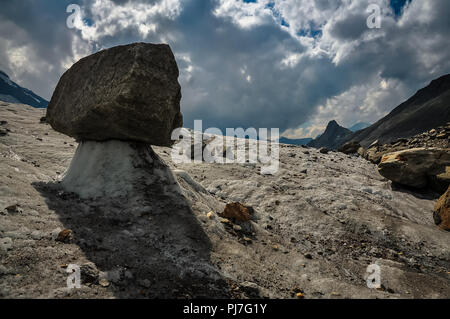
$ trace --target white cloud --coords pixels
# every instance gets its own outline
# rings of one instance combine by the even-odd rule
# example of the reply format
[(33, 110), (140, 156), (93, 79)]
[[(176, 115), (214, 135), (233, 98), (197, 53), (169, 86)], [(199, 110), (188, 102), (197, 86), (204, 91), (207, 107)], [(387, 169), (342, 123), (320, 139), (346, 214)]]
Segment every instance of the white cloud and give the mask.
[[(448, 23), (450, 4), (448, 0), (421, 1), (413, 0), (404, 10), (403, 16), (395, 17), (388, 0), (263, 0), (247, 3), (235, 0), (200, 1), (196, 0), (82, 0), (85, 21), (77, 21), (78, 30), (66, 29), (64, 19), (68, 17), (62, 2), (54, 2), (56, 16), (32, 15), (38, 9), (32, 0), (17, 1), (4, 0), (0, 20), (0, 65), (17, 75), (29, 87), (50, 95), (59, 77), (65, 69), (78, 59), (100, 49), (126, 43), (140, 41), (170, 43), (179, 65), (182, 90), (182, 108), (186, 125), (190, 125), (193, 119), (202, 118), (207, 126), (224, 127), (278, 127), (292, 137), (316, 136), (329, 120), (336, 119), (341, 125), (350, 125), (360, 121), (374, 122), (432, 79), (450, 71), (450, 27)], [(367, 29), (366, 21), (369, 14), (365, 11), (370, 3), (377, 3), (382, 9), (382, 29)], [(28, 57), (28, 63), (23, 63), (23, 56)], [(16, 58), (12, 54), (11, 49), (16, 50)]]
[(80, 19), (76, 19), (76, 28), (80, 30), (82, 38), (89, 41), (99, 41), (102, 37), (112, 36), (128, 28), (136, 28), (142, 37), (146, 38), (149, 33), (153, 33), (157, 32), (158, 22), (162, 18), (172, 20), (179, 16), (182, 9), (181, 0), (161, 0), (151, 4), (145, 3), (127, 2), (123, 4), (116, 4), (110, 0), (93, 0), (85, 3), (83, 7), (83, 18), (87, 16), (94, 23), (91, 25)]

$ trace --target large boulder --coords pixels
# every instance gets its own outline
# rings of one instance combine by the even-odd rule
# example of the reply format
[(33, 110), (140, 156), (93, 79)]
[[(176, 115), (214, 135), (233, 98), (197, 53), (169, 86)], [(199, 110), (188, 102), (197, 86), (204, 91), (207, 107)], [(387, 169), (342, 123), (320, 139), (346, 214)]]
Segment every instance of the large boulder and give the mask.
[(450, 231), (450, 186), (447, 190), (438, 201), (435, 206), (434, 211), (434, 215), (433, 215), (435, 223), (442, 229), (449, 231)]
[(450, 149), (426, 148), (417, 148), (386, 154), (383, 156), (378, 167), (379, 173), (386, 178), (396, 183), (417, 188), (423, 188), (429, 186), (434, 186), (428, 182), (440, 174), (445, 173), (447, 166), (450, 166)]
[(181, 88), (178, 81), (179, 71), (173, 54), (169, 46), (165, 44), (133, 43), (129, 45), (119, 46), (104, 50), (84, 58), (79, 61), (63, 74), (54, 92), (47, 110), (46, 120), (55, 130), (80, 140), (90, 140), (99, 141), (112, 140), (137, 141), (160, 146), (168, 146), (172, 144), (171, 134), (174, 129), (182, 126), (182, 116), (180, 111)]
[(346, 143), (340, 147), (339, 147), (338, 151), (343, 153), (346, 154), (352, 154), (357, 153), (359, 149), (361, 146), (359, 142), (355, 141), (351, 141)]

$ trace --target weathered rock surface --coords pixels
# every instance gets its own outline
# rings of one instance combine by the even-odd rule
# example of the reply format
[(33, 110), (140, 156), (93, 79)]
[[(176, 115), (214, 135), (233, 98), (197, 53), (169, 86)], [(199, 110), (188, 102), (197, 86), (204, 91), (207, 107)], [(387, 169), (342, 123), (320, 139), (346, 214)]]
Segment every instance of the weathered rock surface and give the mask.
[[(381, 144), (378, 140), (374, 142), (365, 149), (361, 148), (358, 152), (361, 156), (375, 164), (379, 164), (383, 155), (412, 148), (430, 148), (430, 147), (443, 149), (450, 148), (450, 123), (425, 132), (416, 135), (410, 138), (401, 138), (386, 144)], [(440, 136), (440, 138), (436, 137)]]
[(434, 210), (434, 220), (436, 224), (437, 225), (444, 230), (450, 231), (450, 187), (449, 187), (446, 192), (442, 195), (436, 204)]
[(450, 149), (441, 149), (433, 148), (429, 149), (423, 148), (416, 148), (387, 154), (382, 157), (381, 162), (378, 167), (380, 174), (390, 180), (397, 183), (408, 186), (418, 188), (423, 188), (429, 185), (429, 181), (430, 177), (436, 176), (446, 172), (446, 167), (450, 165)]
[(174, 129), (182, 126), (182, 116), (180, 111), (181, 88), (178, 82), (179, 71), (173, 54), (169, 46), (164, 44), (135, 43), (129, 45), (119, 46), (104, 50), (84, 58), (73, 65), (61, 78), (54, 92), (48, 108), (46, 117), (47, 121), (55, 130), (80, 140), (89, 140), (102, 141), (112, 139), (138, 141), (154, 145), (167, 146), (172, 144), (171, 134)]
[(352, 154), (357, 153), (360, 147), (361, 147), (360, 143), (356, 141), (354, 141), (346, 143), (337, 150), (345, 154)]

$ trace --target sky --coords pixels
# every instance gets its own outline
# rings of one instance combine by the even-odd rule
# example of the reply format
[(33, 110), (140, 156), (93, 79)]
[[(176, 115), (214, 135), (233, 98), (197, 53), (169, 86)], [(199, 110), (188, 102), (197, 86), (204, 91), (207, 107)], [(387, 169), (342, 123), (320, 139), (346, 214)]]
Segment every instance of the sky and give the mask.
[[(339, 124), (348, 127), (358, 122), (374, 123), (432, 80), (450, 72), (450, 0), (188, 0), (0, 0), (0, 67), (16, 82), (49, 100), (59, 79), (70, 66), (81, 58), (105, 48), (135, 42), (168, 43), (174, 52), (180, 71), (182, 94), (181, 108), (185, 127), (193, 127), (194, 119), (202, 119), (204, 127), (233, 128), (279, 128), (282, 135), (292, 138), (313, 137), (321, 133), (329, 121), (335, 119)], [(381, 22), (380, 28), (369, 28), (366, 21), (373, 12), (368, 10), (370, 4), (375, 4), (380, 8)], [(68, 4), (78, 4), (81, 9), (80, 17), (74, 20), (74, 28), (68, 28), (67, 20), (73, 12), (67, 12)]]

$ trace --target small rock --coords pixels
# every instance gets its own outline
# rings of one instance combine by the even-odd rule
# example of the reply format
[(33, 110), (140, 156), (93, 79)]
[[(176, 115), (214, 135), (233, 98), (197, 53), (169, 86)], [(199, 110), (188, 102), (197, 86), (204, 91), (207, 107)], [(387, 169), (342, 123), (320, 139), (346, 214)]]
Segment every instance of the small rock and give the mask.
[(331, 295), (334, 296), (340, 296), (342, 295), (338, 292), (331, 292)]
[(72, 240), (73, 239), (72, 230), (68, 229), (63, 229), (58, 235), (56, 239), (56, 241), (62, 242), (65, 243), (70, 243)]
[(312, 259), (312, 255), (308, 253), (304, 255), (306, 259)]
[(319, 152), (322, 154), (328, 154), (329, 153), (329, 149), (325, 147), (323, 147), (319, 149)]
[(110, 286), (110, 282), (106, 279), (102, 278), (104, 279), (100, 279), (99, 281), (99, 285), (103, 287), (107, 287)]
[(297, 294), (296, 292), (296, 297), (299, 299), (304, 299), (304, 297), (305, 297), (303, 293), (299, 292)]
[(240, 203), (236, 202), (235, 203), (231, 203), (227, 204), (223, 212), (223, 213), (219, 215), (224, 218), (230, 218), (234, 219), (238, 221), (245, 222), (250, 220), (250, 217), (254, 212), (253, 208), (249, 206), (246, 206)]
[(231, 224), (230, 220), (225, 218), (220, 218), (220, 222), (224, 224)]
[(242, 229), (242, 227), (238, 225), (234, 225), (233, 228), (235, 231), (241, 231)]
[(82, 265), (81, 265), (80, 269), (81, 273), (81, 280), (84, 284), (89, 283), (94, 284), (98, 282), (99, 272), (99, 271), (94, 263), (87, 263)]

